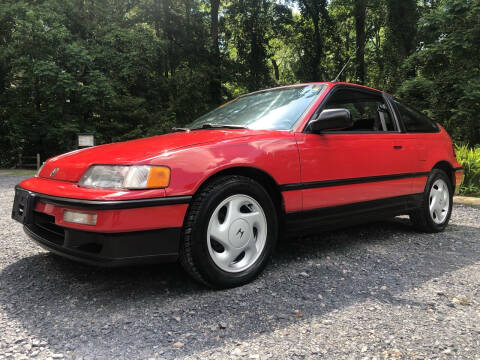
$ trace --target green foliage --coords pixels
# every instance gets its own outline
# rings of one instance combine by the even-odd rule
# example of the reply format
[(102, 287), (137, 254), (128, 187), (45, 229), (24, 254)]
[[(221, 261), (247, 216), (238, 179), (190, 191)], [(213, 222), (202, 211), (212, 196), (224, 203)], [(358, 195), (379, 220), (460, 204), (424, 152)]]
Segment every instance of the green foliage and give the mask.
[(398, 90), (398, 94), (403, 98), (421, 109), (425, 109), (431, 117), (443, 124), (455, 140), (475, 144), (480, 144), (480, 128), (478, 115), (480, 111), (480, 68), (479, 64), (480, 50), (480, 0), (444, 0), (420, 19), (419, 39), (421, 47), (409, 57), (403, 66), (404, 71), (411, 72), (415, 75), (404, 82)]
[[(233, 78), (237, 86), (248, 91), (253, 91), (275, 85), (272, 69), (274, 57), (275, 41), (282, 40), (288, 32), (285, 25), (291, 22), (292, 15), (289, 9), (270, 0), (238, 0), (233, 2), (225, 9), (226, 34), (228, 42), (228, 50)], [(284, 50), (277, 47), (278, 51)]]
[[(203, 21), (207, 14), (196, 19), (193, 8), (190, 23), (182, 16), (178, 28), (171, 29), (172, 20), (185, 10), (174, 6), (166, 7), (150, 20), (149, 2), (118, 1), (78, 2), (50, 0), (35, 3), (11, 0), (0, 5), (0, 21), (2, 25), (0, 36), (0, 115), (0, 143), (2, 150), (0, 154), (0, 167), (14, 165), (19, 154), (30, 155), (39, 152), (43, 158), (74, 149), (77, 132), (95, 132), (99, 143), (123, 140), (166, 132), (177, 123), (187, 122), (211, 108), (208, 97), (208, 58), (202, 59), (208, 40)], [(188, 50), (177, 51), (172, 44), (177, 40), (189, 45)], [(163, 22), (168, 11), (168, 23)]]
[(395, 1), (391, 0), (235, 0), (109, 0), (87, 1), (59, 0), (3, 0), (0, 4), (0, 167), (14, 166), (19, 156), (41, 154), (42, 159), (75, 148), (77, 132), (95, 132), (98, 143), (118, 141), (164, 133), (174, 126), (187, 123), (221, 103), (246, 92), (288, 83), (332, 80), (352, 55), (352, 63), (340, 77), (342, 81), (364, 80), (365, 84), (395, 93), (443, 124), (457, 141), (480, 144), (480, 69), (477, 62), (480, 57), (480, 0)]
[(464, 180), (458, 192), (462, 195), (469, 195), (480, 196), (480, 147), (471, 148), (466, 145), (457, 146), (456, 147), (456, 155), (458, 162), (462, 165), (464, 173)]
[(385, 45), (385, 69), (388, 80), (386, 84), (386, 90), (395, 90), (398, 86), (406, 77), (411, 75), (402, 66), (405, 59), (414, 52), (416, 45), (417, 31), (418, 9), (416, 0), (387, 0), (387, 19), (388, 23), (386, 40)]

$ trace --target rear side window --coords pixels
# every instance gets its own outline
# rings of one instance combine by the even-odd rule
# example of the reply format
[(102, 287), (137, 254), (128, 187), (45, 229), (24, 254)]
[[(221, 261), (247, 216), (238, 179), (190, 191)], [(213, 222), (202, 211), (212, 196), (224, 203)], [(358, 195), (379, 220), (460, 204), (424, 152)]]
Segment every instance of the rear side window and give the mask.
[(351, 128), (339, 130), (342, 132), (382, 132), (397, 131), (396, 126), (381, 95), (377, 95), (353, 89), (342, 89), (336, 91), (328, 101), (324, 107), (326, 109), (344, 108), (350, 111), (354, 124)]
[(404, 124), (407, 132), (422, 133), (429, 133), (438, 132), (439, 129), (435, 122), (426, 116), (419, 112), (401, 103), (397, 100), (393, 100), (393, 101)]

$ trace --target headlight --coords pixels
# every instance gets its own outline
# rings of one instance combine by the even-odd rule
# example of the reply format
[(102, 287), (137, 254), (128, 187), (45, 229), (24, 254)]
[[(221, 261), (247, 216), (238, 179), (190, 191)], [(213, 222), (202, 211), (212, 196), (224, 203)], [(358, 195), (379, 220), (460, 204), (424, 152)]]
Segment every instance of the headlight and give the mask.
[(79, 186), (83, 187), (94, 188), (132, 189), (166, 188), (169, 184), (170, 176), (170, 169), (162, 166), (151, 166), (147, 165), (129, 166), (96, 165), (90, 167), (82, 177), (79, 182)]

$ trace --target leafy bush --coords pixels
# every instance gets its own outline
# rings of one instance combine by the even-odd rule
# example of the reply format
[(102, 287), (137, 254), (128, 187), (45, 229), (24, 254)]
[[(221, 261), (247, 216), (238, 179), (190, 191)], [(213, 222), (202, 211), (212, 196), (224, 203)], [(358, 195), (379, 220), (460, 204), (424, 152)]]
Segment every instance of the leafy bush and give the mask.
[(480, 147), (470, 148), (466, 145), (456, 145), (456, 154), (458, 161), (462, 164), (464, 172), (465, 177), (463, 183), (459, 189), (459, 193), (462, 195), (473, 195), (480, 196)]

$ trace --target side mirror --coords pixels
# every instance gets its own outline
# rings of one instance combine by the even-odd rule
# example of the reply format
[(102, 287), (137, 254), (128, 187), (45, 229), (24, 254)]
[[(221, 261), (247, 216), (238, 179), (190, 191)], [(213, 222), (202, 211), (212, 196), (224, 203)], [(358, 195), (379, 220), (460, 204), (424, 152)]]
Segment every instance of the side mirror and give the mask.
[(322, 111), (318, 118), (310, 122), (309, 127), (312, 132), (320, 132), (324, 130), (336, 130), (348, 128), (353, 126), (353, 122), (352, 120), (350, 111), (346, 109), (327, 109)]

